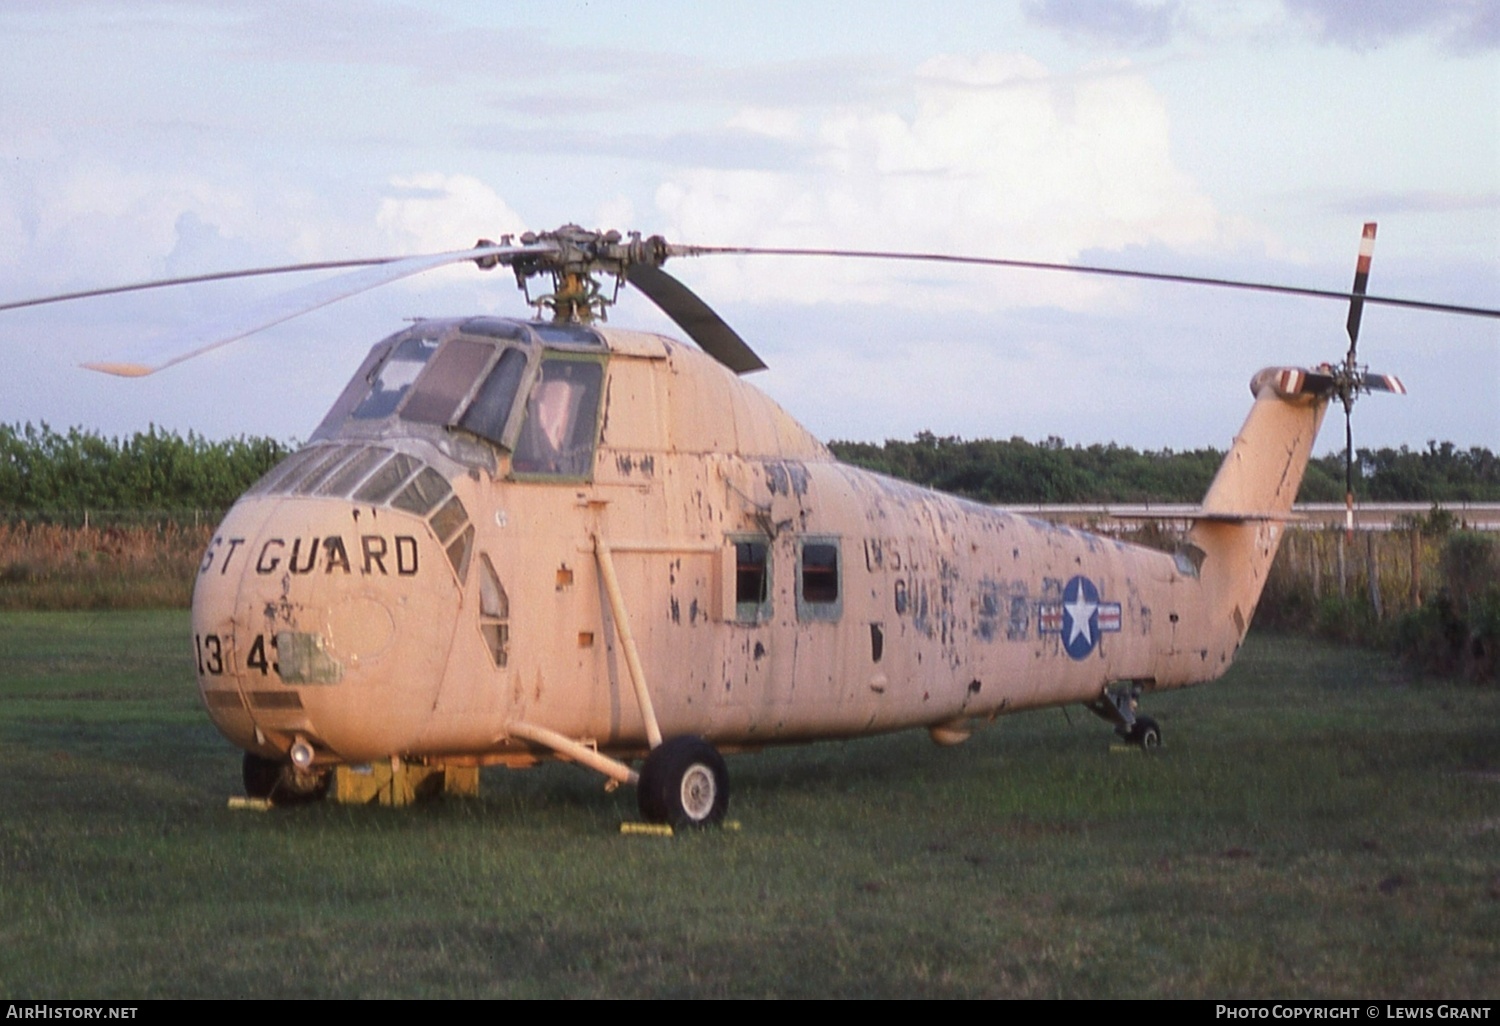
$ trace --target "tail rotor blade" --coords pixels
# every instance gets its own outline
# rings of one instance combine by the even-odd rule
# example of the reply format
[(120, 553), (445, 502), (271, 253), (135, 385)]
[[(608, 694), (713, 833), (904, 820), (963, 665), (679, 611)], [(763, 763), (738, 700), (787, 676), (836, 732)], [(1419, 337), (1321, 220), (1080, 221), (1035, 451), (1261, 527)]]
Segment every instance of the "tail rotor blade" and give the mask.
[(1399, 395), (1403, 395), (1407, 393), (1405, 385), (1398, 377), (1391, 375), (1371, 373), (1367, 372), (1361, 376), (1360, 385), (1363, 390), (1369, 392), (1384, 392)]
[(1352, 289), (1349, 312), (1346, 326), (1350, 341), (1348, 360), (1352, 364), (1355, 354), (1367, 287), (1377, 228), (1376, 222), (1368, 222), (1364, 224)]

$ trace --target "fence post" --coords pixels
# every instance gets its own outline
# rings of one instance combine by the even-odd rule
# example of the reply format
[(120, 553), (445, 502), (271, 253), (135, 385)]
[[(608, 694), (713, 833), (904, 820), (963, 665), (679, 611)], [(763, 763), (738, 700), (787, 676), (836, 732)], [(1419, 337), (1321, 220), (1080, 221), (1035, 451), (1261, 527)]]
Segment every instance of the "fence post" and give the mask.
[(1414, 527), (1410, 532), (1410, 558), (1411, 578), (1410, 589), (1411, 607), (1414, 610), (1421, 607), (1421, 532)]
[(1377, 560), (1377, 556), (1374, 531), (1366, 531), (1366, 544), (1370, 599), (1377, 623), (1383, 620), (1383, 608), (1380, 584), (1380, 568)]

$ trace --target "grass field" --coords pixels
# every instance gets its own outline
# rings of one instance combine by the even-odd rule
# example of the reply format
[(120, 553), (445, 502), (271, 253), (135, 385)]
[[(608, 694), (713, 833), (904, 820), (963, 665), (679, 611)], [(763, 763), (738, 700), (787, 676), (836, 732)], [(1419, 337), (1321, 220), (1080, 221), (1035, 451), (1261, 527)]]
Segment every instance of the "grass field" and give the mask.
[(1214, 996), (1494, 997), (1500, 994), (1500, 688), (1408, 679), (1379, 656), (1275, 636), (1254, 636), (1228, 679), (1147, 702), (1168, 740), (1158, 755), (1111, 754), (1109, 728), (1087, 713), (1039, 712), (1004, 721), (957, 749), (937, 749), (918, 733), (730, 758), (736, 830), (667, 839), (620, 837), (618, 822), (635, 817), (633, 792), (605, 793), (594, 776), (569, 766), (485, 774), (485, 797), (402, 810), (321, 806), (264, 813), (229, 812), (225, 798), (238, 791), (238, 757), (199, 712), (190, 673), (186, 613), (0, 613), (0, 995), (9, 998), (211, 996)]

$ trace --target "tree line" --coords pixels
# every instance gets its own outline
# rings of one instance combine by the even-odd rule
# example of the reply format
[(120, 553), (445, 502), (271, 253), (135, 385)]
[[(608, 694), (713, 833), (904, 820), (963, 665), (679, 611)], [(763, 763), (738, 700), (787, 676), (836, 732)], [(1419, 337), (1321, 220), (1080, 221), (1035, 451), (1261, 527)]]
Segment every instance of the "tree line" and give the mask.
[(45, 424), (27, 425), (0, 425), (0, 514), (31, 516), (64, 516), (85, 510), (148, 510), (164, 512), (225, 509), (261, 476), (293, 450), (292, 445), (267, 438), (238, 438), (214, 442), (190, 432), (186, 437), (154, 427), (126, 438), (107, 437), (75, 427), (62, 434)]
[[(64, 432), (29, 424), (0, 426), (0, 513), (11, 515), (60, 515), (86, 510), (223, 510), (296, 446), (261, 436), (218, 441), (152, 428), (121, 439), (74, 427)], [(836, 441), (829, 446), (840, 460), (936, 489), (990, 503), (1196, 502), (1204, 494), (1224, 455), (1219, 449), (1141, 451), (1117, 445), (1070, 446), (1055, 436), (1042, 441), (945, 438), (924, 431), (909, 441), (889, 440), (882, 444)], [(1388, 501), (1500, 501), (1500, 457), (1484, 448), (1429, 442), (1425, 449), (1359, 449), (1360, 497)], [(1337, 452), (1311, 461), (1299, 497), (1302, 502), (1341, 501), (1343, 494), (1343, 457)]]
[[(1037, 443), (1017, 437), (1006, 441), (987, 439), (968, 440), (921, 431), (912, 441), (888, 440), (882, 444), (836, 441), (829, 445), (839, 460), (981, 502), (1004, 504), (1033, 503), (1194, 502), (1201, 499), (1223, 459), (1224, 451), (1213, 449), (1142, 451), (1116, 445), (1070, 446), (1056, 436)], [(1500, 501), (1500, 457), (1480, 446), (1462, 449), (1448, 442), (1429, 441), (1425, 449), (1357, 449), (1356, 492), (1361, 498), (1378, 501)], [(1297, 500), (1304, 502), (1338, 502), (1344, 496), (1344, 459), (1341, 451), (1311, 460)]]

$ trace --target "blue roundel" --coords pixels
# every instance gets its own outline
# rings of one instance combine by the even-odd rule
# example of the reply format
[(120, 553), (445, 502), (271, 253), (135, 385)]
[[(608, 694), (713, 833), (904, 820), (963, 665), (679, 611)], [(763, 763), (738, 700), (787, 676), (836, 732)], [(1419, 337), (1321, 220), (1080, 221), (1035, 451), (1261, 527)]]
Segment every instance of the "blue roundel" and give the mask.
[(1096, 646), (1100, 634), (1099, 619), (1100, 595), (1095, 585), (1085, 576), (1075, 576), (1067, 582), (1063, 592), (1062, 615), (1062, 638), (1065, 651), (1073, 660), (1081, 660), (1087, 657)]

